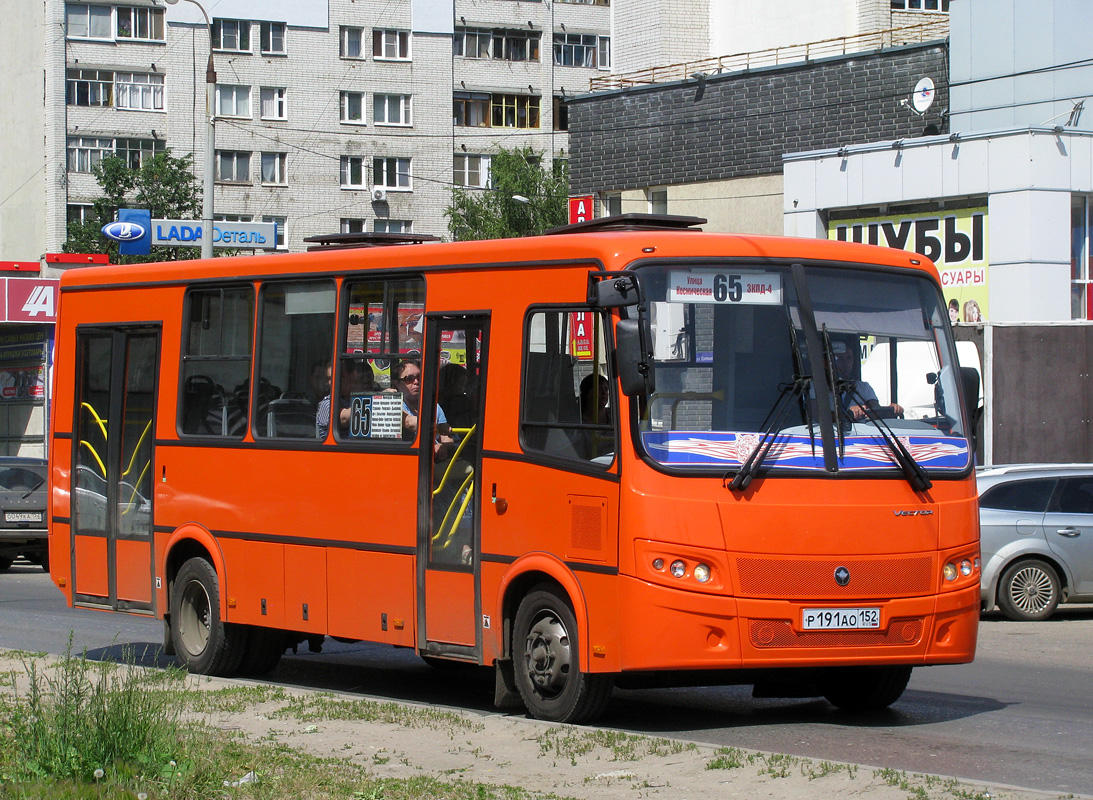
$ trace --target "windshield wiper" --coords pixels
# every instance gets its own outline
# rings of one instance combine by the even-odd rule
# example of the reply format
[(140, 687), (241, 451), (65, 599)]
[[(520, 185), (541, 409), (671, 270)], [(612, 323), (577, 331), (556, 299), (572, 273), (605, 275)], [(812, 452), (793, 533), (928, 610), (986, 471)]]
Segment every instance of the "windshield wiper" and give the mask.
[(853, 389), (853, 382), (844, 380), (838, 377), (835, 370), (834, 359), (829, 332), (825, 323), (822, 330), (822, 339), (828, 383), (833, 393), (835, 410), (835, 425), (838, 439), (839, 459), (845, 458), (845, 448), (843, 394), (849, 389)]
[(731, 482), (727, 482), (727, 488), (733, 491), (741, 491), (747, 488), (770, 451), (777, 439), (777, 434), (785, 418), (795, 402), (805, 393), (811, 381), (811, 376), (797, 375), (792, 384), (784, 384), (780, 385), (781, 393), (761, 427), (760, 440)]
[(870, 403), (866, 401), (858, 390), (856, 381), (846, 381), (852, 399), (857, 401), (867, 418), (877, 429), (885, 440), (909, 483), (918, 491), (924, 491), (932, 488), (932, 482), (926, 473), (887, 424), (876, 412)]
[(42, 479), (23, 495), (22, 495), (20, 499), (25, 499), (42, 486), (46, 482), (46, 478), (42, 478)]

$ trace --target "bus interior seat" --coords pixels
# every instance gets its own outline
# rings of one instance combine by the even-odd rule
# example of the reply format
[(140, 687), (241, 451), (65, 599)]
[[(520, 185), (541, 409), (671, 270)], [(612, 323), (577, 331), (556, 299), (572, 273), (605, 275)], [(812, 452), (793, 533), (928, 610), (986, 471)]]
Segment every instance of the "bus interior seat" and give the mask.
[(293, 438), (316, 438), (316, 410), (306, 398), (296, 397), (282, 397), (270, 401), (267, 406), (266, 427), (266, 435), (270, 437)]

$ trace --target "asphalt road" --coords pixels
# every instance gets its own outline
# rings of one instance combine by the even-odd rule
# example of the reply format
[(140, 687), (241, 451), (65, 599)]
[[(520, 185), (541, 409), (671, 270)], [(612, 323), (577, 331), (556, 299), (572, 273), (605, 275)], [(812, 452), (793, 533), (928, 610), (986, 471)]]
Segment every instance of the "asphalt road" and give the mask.
[[(749, 687), (711, 687), (617, 692), (601, 724), (623, 730), (910, 771), (930, 773), (1063, 793), (1093, 794), (1093, 606), (1063, 608), (1052, 620), (1041, 623), (1012, 623), (990, 614), (981, 621), (978, 657), (973, 665), (916, 669), (907, 692), (891, 710), (862, 717), (840, 712), (821, 700), (752, 699)], [(375, 645), (330, 643), (321, 654), (287, 655), (269, 678), (270, 682), (468, 709), (483, 714), (501, 713), (492, 708), (492, 676), (487, 670), (433, 670), (407, 650)], [(139, 661), (155, 665), (174, 661), (158, 655), (163, 623), (137, 617), (65, 608), (60, 594), (40, 569), (20, 561), (0, 577), (0, 648), (63, 653), (72, 637), (72, 650), (100, 658), (120, 658), (132, 646)]]

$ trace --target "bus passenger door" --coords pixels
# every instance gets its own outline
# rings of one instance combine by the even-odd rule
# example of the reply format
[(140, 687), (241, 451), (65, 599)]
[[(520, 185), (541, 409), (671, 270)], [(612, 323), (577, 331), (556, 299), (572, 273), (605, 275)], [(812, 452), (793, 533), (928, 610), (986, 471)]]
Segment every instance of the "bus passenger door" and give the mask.
[(488, 335), (488, 317), (429, 317), (426, 332), (427, 349), (420, 408), (419, 562), (418, 647), (426, 653), (476, 659), (482, 649), (478, 625), (481, 605), (478, 564), (480, 533), (482, 412)]
[(77, 604), (148, 613), (153, 612), (153, 543), (152, 490), (154, 479), (154, 418), (159, 337), (159, 328), (145, 327), (81, 329), (77, 335), (77, 382), (75, 438), (71, 507), (74, 594)]

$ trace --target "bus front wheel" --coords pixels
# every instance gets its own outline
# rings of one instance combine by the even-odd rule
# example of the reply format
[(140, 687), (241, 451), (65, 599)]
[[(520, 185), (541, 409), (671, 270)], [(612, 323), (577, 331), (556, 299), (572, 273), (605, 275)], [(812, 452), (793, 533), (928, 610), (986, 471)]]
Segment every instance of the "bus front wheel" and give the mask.
[(831, 668), (824, 671), (821, 681), (822, 694), (829, 702), (842, 710), (854, 712), (877, 711), (887, 708), (901, 697), (909, 681), (913, 668), (909, 666), (865, 666)]
[(171, 597), (171, 627), (176, 655), (189, 672), (205, 675), (231, 676), (238, 670), (246, 644), (246, 631), (221, 621), (218, 579), (215, 570), (209, 562), (202, 558), (191, 558), (183, 564), (176, 576)]
[(591, 720), (604, 710), (610, 698), (613, 680), (610, 675), (594, 675), (581, 671), (580, 664), (577, 620), (567, 601), (549, 586), (540, 586), (531, 591), (521, 602), (514, 621), (512, 647), (517, 688), (528, 711), (533, 717), (551, 721), (578, 724)]

